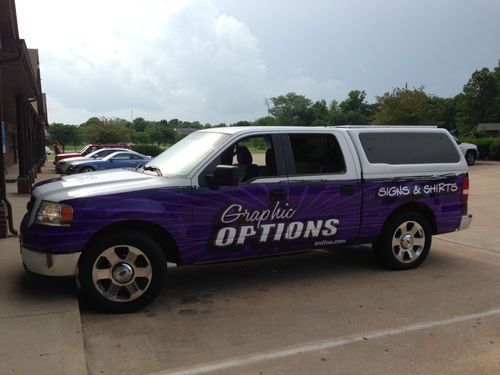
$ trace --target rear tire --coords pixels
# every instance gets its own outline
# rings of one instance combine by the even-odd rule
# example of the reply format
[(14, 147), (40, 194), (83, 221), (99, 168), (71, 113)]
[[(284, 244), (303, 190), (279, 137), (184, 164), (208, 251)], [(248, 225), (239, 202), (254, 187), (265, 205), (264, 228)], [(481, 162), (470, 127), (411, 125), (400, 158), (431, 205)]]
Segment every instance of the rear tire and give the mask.
[(166, 271), (166, 261), (162, 250), (158, 243), (151, 238), (143, 234), (135, 232), (117, 232), (106, 236), (83, 251), (79, 265), (78, 277), (83, 293), (94, 306), (101, 310), (114, 313), (125, 313), (139, 310), (151, 302), (158, 294), (161, 289)]
[(395, 270), (402, 270), (416, 268), (425, 260), (429, 252), (432, 240), (432, 234), (430, 226), (426, 218), (418, 212), (407, 212), (401, 214), (390, 221), (384, 228), (380, 238), (373, 246), (374, 254), (378, 262), (384, 267)]

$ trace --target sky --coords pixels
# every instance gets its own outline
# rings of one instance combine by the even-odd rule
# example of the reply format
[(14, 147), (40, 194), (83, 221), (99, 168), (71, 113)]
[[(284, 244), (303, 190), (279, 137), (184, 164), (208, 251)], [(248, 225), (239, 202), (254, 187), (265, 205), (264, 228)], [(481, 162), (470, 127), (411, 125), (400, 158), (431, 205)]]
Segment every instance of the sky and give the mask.
[(494, 68), (500, 59), (500, 0), (494, 0), (362, 0), (254, 0), (250, 1), (236, 0), (16, 0), (19, 31), (29, 48), (39, 48), (42, 88), (47, 94), (49, 122), (79, 124), (94, 116), (130, 118), (142, 117), (148, 120), (174, 119), (229, 124), (242, 120), (251, 121), (267, 114), (266, 99), (291, 92), (307, 96), (310, 100), (343, 101), (350, 90), (365, 90), (369, 102), (396, 87), (424, 87), (427, 93), (443, 97), (452, 97), (459, 93), (473, 72), (484, 67)]

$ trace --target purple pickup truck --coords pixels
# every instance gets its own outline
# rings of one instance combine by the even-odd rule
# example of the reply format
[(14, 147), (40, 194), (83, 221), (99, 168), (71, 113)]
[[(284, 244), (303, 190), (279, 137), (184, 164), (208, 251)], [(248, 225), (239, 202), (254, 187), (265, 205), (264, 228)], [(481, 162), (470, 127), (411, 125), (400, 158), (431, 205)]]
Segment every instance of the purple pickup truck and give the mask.
[(185, 265), (267, 256), (371, 242), (376, 259), (381, 265), (393, 269), (410, 269), (419, 266), (428, 255), (433, 235), (469, 228), (472, 217), (468, 212), (469, 182), (467, 164), (457, 145), (446, 130), (433, 127), (354, 126), (347, 127), (237, 127), (207, 129), (191, 134), (145, 165), (134, 170), (114, 170), (62, 177), (35, 185), (21, 227), (21, 252), (25, 267), (31, 272), (54, 276), (74, 275), (85, 296), (99, 308), (111, 312), (127, 312), (139, 309), (153, 300), (160, 290), (167, 271), (167, 262)]

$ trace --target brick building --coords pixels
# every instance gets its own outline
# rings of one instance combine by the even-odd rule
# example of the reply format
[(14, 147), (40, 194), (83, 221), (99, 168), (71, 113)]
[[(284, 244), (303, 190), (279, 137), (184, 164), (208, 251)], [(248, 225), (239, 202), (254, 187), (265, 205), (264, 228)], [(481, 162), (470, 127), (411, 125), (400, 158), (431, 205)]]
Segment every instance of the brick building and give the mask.
[(28, 193), (35, 178), (45, 160), (45, 141), (44, 128), (47, 124), (47, 114), (45, 96), (42, 92), (40, 75), (38, 51), (34, 49), (28, 49), (24, 40), (19, 37), (15, 4), (14, 0), (0, 0), (0, 131), (1, 144), (0, 153), (0, 238), (6, 236), (7, 222), (11, 224), (10, 206), (6, 194), (5, 172), (8, 167), (17, 166), (17, 189), (19, 193)]

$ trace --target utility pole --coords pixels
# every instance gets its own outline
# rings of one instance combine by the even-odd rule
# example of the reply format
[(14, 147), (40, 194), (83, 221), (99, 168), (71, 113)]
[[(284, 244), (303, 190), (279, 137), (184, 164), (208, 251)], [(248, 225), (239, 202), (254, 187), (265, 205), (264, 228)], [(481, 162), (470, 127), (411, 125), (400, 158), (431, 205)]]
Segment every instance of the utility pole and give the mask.
[(131, 109), (131, 118), (130, 125), (131, 123), (130, 128), (131, 142), (132, 144), (133, 138), (133, 109)]

